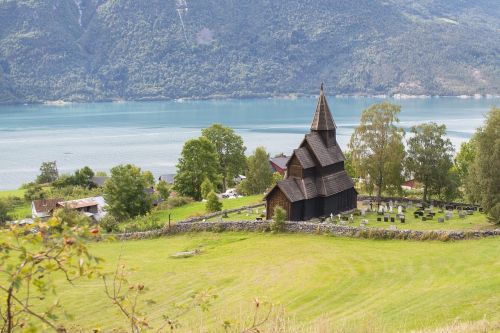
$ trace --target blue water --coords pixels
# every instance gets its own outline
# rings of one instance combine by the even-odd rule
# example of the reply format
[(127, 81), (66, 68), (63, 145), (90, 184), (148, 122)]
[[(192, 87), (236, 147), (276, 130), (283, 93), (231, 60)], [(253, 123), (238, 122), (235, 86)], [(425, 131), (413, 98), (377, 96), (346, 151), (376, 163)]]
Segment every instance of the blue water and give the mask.
[[(0, 106), (0, 189), (13, 189), (34, 179), (42, 162), (56, 160), (60, 173), (69, 172), (86, 165), (98, 171), (107, 171), (113, 166), (123, 163), (133, 163), (158, 175), (173, 172), (183, 144), (188, 139), (199, 136), (201, 129), (213, 123), (220, 123), (232, 127), (243, 137), (249, 153), (258, 146), (265, 146), (271, 154), (283, 152), (288, 154), (297, 147), (310, 125), (316, 104), (316, 98), (303, 98), (295, 100), (276, 99), (188, 101), (180, 102), (144, 102), (73, 104), (61, 106), (34, 105), (26, 106)], [(446, 124), (449, 137), (456, 146), (469, 138), (476, 128), (481, 126), (485, 115), (493, 105), (500, 105), (500, 99), (429, 98), (425, 99), (390, 100), (403, 106), (400, 118), (402, 127), (407, 128), (419, 123), (430, 121)], [(382, 100), (374, 98), (330, 98), (329, 103), (338, 128), (338, 140), (344, 150), (363, 109)]]

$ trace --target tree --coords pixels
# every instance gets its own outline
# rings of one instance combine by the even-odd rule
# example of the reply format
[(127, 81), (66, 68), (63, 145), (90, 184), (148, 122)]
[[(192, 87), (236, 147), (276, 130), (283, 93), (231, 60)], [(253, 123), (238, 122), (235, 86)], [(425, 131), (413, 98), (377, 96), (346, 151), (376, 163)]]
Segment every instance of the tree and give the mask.
[(37, 180), (36, 182), (40, 184), (51, 183), (57, 180), (59, 175), (57, 166), (56, 161), (51, 161), (53, 162), (43, 162), (41, 166), (40, 167), (40, 175), (37, 176)]
[(96, 187), (92, 179), (95, 176), (93, 171), (90, 167), (86, 166), (79, 170), (77, 169), (73, 175), (62, 175), (56, 180), (52, 184), (54, 187), (61, 188), (69, 186), (78, 186), (89, 189)]
[(184, 146), (177, 166), (177, 173), (175, 177), (175, 183), (174, 187), (182, 196), (189, 196), (197, 200), (201, 200), (201, 184), (205, 178), (209, 179), (212, 184), (218, 184), (220, 178), (219, 173), (219, 167), (217, 158), (217, 154), (213, 145), (208, 139), (202, 137), (187, 141)]
[(152, 198), (150, 194), (145, 191), (149, 184), (147, 182), (140, 168), (130, 164), (117, 166), (111, 169), (111, 178), (107, 180), (104, 186), (104, 195), (107, 205), (107, 211), (120, 221), (127, 219), (149, 212), (152, 206)]
[(210, 213), (211, 212), (217, 212), (222, 210), (222, 204), (216, 194), (213, 191), (209, 193), (207, 197), (206, 207), (206, 211)]
[(11, 219), (8, 213), (11, 208), (9, 204), (8, 204), (6, 200), (0, 200), (0, 225), (10, 220)]
[(344, 162), (344, 168), (345, 170), (351, 178), (355, 178), (356, 176), (356, 175), (353, 164), (352, 157), (352, 152), (350, 151), (345, 151), (344, 154), (345, 159)]
[(247, 178), (243, 181), (241, 186), (244, 193), (248, 195), (253, 194), (263, 193), (272, 183), (273, 179), (273, 173), (270, 166), (269, 161), (269, 155), (266, 151), (264, 147), (259, 147), (253, 152), (255, 153), (248, 158), (247, 166), (248, 164)]
[(225, 191), (229, 183), (231, 183), (235, 177), (244, 172), (246, 164), (245, 152), (246, 148), (243, 143), (243, 139), (239, 135), (235, 134), (234, 130), (228, 127), (223, 126), (220, 124), (214, 124), (208, 128), (202, 130), (202, 136), (208, 139), (214, 146), (217, 154), (219, 167), (219, 172), (222, 176), (222, 181), (223, 191)]
[(350, 140), (349, 147), (352, 153), (352, 164), (357, 175), (362, 176), (367, 182), (367, 187), (370, 191), (375, 186), (377, 190), (377, 201), (380, 203), (382, 193), (385, 189), (390, 188), (400, 187), (403, 181), (402, 174), (402, 164), (405, 154), (403, 141), (404, 131), (395, 125), (400, 122), (397, 116), (400, 111), (400, 106), (384, 102), (385, 103), (375, 104), (363, 111), (361, 118), (360, 124), (354, 131)]
[(446, 126), (437, 124), (432, 122), (412, 127), (411, 132), (413, 135), (407, 142), (408, 148), (406, 164), (408, 172), (412, 173), (415, 179), (423, 184), (423, 201), (427, 201), (429, 192), (432, 194), (438, 194), (442, 188), (448, 186), (449, 176), (449, 171), (452, 166), (452, 161), (453, 147), (450, 140), (446, 136)]
[(159, 181), (157, 185), (156, 186), (156, 190), (159, 194), (160, 196), (163, 200), (167, 200), (169, 198), (170, 194), (170, 186), (164, 181)]
[(87, 188), (91, 188), (95, 187), (95, 185), (92, 180), (95, 174), (91, 168), (87, 166), (86, 166), (81, 169), (74, 172), (75, 185), (80, 186)]
[(460, 182), (460, 184), (464, 185), (469, 174), (469, 170), (475, 159), (476, 153), (476, 141), (474, 136), (467, 142), (463, 142), (460, 147), (460, 149), (457, 154), (454, 161), (455, 168)]
[(283, 175), (278, 172), (274, 172), (272, 175), (272, 181), (271, 186), (273, 186), (277, 184), (280, 180), (283, 180)]
[(154, 188), (155, 184), (155, 178), (151, 171), (144, 171), (143, 174), (144, 180), (146, 184), (147, 188)]
[[(84, 277), (90, 278), (97, 272), (100, 259), (88, 252), (86, 239), (93, 237), (98, 233), (97, 229), (89, 230), (85, 224), (79, 224), (79, 221), (68, 220), (68, 216), (54, 216), (46, 222), (24, 227), (14, 226), (8, 230), (0, 243), (0, 296), (1, 308), (0, 315), (0, 332), (10, 333), (15, 331), (34, 332), (40, 325), (34, 325), (35, 320), (41, 324), (43, 331), (66, 332), (65, 328), (57, 320), (57, 315), (63, 310), (59, 301), (49, 304), (46, 300), (47, 295), (55, 293), (58, 285), (50, 278), (54, 275), (62, 275), (70, 283), (79, 278)], [(78, 224), (77, 228), (71, 227)]]
[(200, 190), (203, 199), (208, 199), (208, 195), (215, 190), (213, 185), (208, 178), (204, 178), (206, 179), (202, 182)]
[(487, 117), (483, 128), (478, 129), (475, 135), (476, 143), (476, 156), (471, 168), (466, 183), (466, 190), (468, 197), (479, 203), (484, 209), (493, 223), (500, 224), (500, 174), (499, 170), (500, 164), (500, 108), (492, 108)]

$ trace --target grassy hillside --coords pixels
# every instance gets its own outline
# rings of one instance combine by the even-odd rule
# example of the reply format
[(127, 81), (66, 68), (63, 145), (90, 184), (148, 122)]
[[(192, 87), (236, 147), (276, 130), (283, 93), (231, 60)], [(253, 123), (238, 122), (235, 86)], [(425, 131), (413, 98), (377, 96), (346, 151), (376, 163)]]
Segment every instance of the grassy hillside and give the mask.
[(319, 82), (324, 81), (331, 93), (366, 94), (397, 93), (455, 95), (481, 93), (500, 94), (499, 38), (500, 8), (498, 1), (486, 0), (472, 2), (376, 0), (349, 1), (333, 0), (307, 1), (278, 1), (258, 0), (247, 2), (228, 0), (186, 1), (186, 6), (179, 6), (180, 1), (81, 0), (77, 1), (25, 0), (2, 0), (0, 4), (0, 84), (0, 103), (55, 100), (86, 101), (118, 99), (152, 99), (219, 96), (263, 96), (292, 93), (316, 94)]
[[(281, 321), (295, 329), (316, 325), (325, 326), (324, 333), (340, 327), (352, 332), (396, 332), (425, 329), (447, 326), (456, 321), (463, 322), (485, 319), (491, 323), (499, 322), (500, 290), (500, 263), (497, 254), (500, 250), (500, 243), (497, 238), (449, 243), (437, 242), (381, 241), (336, 238), (316, 235), (286, 235), (235, 233), (210, 234), (205, 232), (151, 240), (96, 244), (91, 247), (93, 252), (106, 258), (105, 270), (112, 271), (121, 252), (123, 264), (136, 270), (128, 278), (135, 283), (143, 282), (151, 289), (146, 296), (158, 302), (147, 311), (154, 324), (161, 314), (170, 313), (172, 303), (185, 301), (193, 292), (209, 288), (220, 296), (206, 314), (196, 309), (181, 317), (184, 332), (198, 331), (200, 326), (211, 332), (222, 331), (222, 321), (228, 319), (243, 321), (252, 313), (252, 303), (255, 297), (281, 304), (286, 309)], [(60, 292), (62, 302), (75, 316), (71, 322), (87, 329), (98, 327), (105, 329), (118, 324), (121, 317), (105, 298), (102, 283), (98, 281), (81, 281), (73, 287), (61, 282)], [(174, 252), (201, 249), (201, 255), (176, 260), (170, 257)]]

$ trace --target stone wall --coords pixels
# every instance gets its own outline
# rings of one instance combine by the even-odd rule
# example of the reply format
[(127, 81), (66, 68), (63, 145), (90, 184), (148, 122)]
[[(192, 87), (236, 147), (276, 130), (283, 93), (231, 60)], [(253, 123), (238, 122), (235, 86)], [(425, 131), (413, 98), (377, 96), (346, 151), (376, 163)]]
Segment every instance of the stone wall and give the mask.
[(259, 203), (242, 207), (211, 213), (200, 216), (189, 218), (183, 221), (178, 222), (181, 223), (189, 223), (203, 221), (204, 219), (208, 219), (226, 214), (234, 213), (238, 212), (242, 212), (248, 209), (251, 209), (265, 206), (264, 202), (260, 203)]
[[(500, 236), (500, 229), (475, 231), (427, 231), (405, 230), (393, 230), (373, 228), (366, 228), (338, 225), (331, 223), (299, 222), (285, 222), (285, 232), (295, 233), (316, 234), (327, 234), (336, 236), (378, 239), (430, 240), (441, 240), (441, 241), (470, 239), (496, 236)], [(224, 221), (222, 222), (185, 222), (176, 224), (169, 228), (165, 228), (151, 231), (119, 234), (113, 235), (120, 240), (143, 239), (153, 238), (180, 233), (197, 232), (215, 232), (232, 231), (255, 232), (264, 232), (270, 230), (270, 221)]]

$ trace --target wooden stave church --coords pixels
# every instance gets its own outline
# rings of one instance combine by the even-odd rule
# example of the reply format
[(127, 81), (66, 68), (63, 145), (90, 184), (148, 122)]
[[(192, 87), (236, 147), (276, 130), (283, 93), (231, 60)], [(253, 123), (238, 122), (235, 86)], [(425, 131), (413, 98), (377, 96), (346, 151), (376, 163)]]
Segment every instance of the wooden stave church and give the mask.
[(345, 158), (336, 140), (336, 126), (331, 113), (321, 84), (320, 94), (312, 124), (310, 133), (306, 135), (299, 148), (294, 150), (287, 164), (287, 171), (284, 180), (279, 181), (265, 196), (266, 204), (266, 219), (272, 219), (275, 207), (280, 206), (287, 212), (287, 220), (294, 221), (301, 221), (351, 210), (357, 207), (357, 195), (353, 181), (344, 169), (344, 162)]

